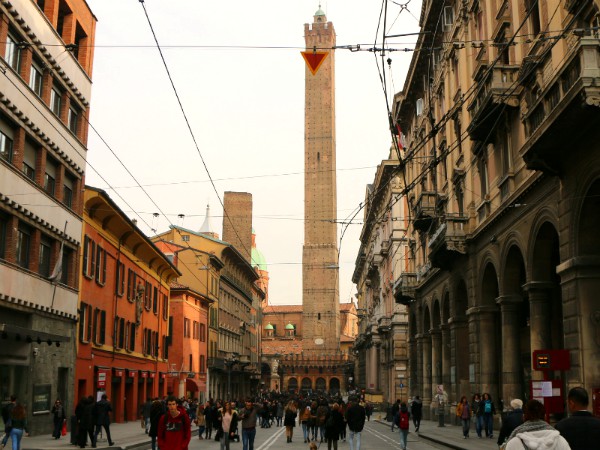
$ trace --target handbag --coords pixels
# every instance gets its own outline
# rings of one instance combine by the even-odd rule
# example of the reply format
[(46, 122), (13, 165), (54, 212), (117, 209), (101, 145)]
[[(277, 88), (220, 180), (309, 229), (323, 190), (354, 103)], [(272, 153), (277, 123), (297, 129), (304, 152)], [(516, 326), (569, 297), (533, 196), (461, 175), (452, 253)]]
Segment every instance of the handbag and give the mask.
[(67, 432), (67, 425), (66, 420), (64, 420), (62, 425), (61, 432), (61, 436), (66, 436)]
[(215, 441), (220, 441), (223, 435), (223, 430), (221, 427), (217, 432), (215, 436)]

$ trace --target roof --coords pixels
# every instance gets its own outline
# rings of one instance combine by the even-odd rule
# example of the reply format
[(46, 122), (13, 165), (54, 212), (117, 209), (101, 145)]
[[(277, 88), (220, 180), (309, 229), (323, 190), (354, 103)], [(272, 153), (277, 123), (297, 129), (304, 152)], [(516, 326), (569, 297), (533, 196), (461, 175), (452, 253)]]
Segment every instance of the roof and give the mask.
[(341, 303), (340, 306), (340, 311), (350, 311), (353, 309), (354, 305), (353, 301), (349, 303)]
[(270, 323), (269, 323), (265, 326), (265, 330), (274, 330), (274, 326)]
[(354, 342), (355, 340), (355, 338), (342, 334), (340, 336), (340, 342), (343, 343)]
[(325, 16), (325, 12), (322, 10), (320, 6), (319, 7), (319, 8), (315, 13), (314, 15), (317, 16)]
[(207, 204), (206, 211), (206, 216), (204, 221), (200, 229), (200, 233), (211, 233), (216, 234), (216, 233), (213, 229), (212, 222), (211, 224), (210, 210), (210, 206), (211, 205)]
[(304, 307), (300, 304), (296, 305), (269, 305), (263, 309), (263, 314), (289, 313), (302, 313)]
[(295, 329), (294, 325), (293, 325), (290, 323), (288, 323), (285, 327), (286, 330), (293, 330)]
[(257, 248), (256, 247), (252, 247), (251, 252), (251, 265), (254, 267), (258, 267), (259, 270), (266, 271), (268, 270), (266, 259), (262, 252)]

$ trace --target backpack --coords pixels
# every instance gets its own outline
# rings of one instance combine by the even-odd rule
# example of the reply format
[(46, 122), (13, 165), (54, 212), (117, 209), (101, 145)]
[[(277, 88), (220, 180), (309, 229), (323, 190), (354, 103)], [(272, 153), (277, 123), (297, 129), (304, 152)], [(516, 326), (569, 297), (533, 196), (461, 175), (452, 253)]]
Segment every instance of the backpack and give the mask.
[(486, 401), (484, 407), (484, 412), (486, 413), (490, 413), (492, 412), (492, 408), (491, 401)]
[(399, 427), (400, 429), (405, 430), (409, 429), (409, 414), (406, 412), (400, 412), (399, 416)]

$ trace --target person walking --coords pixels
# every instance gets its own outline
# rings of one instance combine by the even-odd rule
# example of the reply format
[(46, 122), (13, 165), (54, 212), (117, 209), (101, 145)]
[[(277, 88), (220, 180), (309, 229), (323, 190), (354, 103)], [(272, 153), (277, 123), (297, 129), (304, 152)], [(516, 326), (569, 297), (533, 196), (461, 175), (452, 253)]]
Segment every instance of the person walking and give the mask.
[(422, 418), (422, 409), (423, 405), (420, 396), (416, 395), (412, 402), (411, 408), (413, 423), (415, 428), (415, 432), (419, 432), (420, 425)]
[(361, 438), (361, 433), (364, 427), (366, 415), (364, 408), (359, 404), (358, 399), (352, 397), (351, 403), (346, 412), (346, 420), (349, 429), (348, 440), (350, 446), (350, 450), (360, 450)]
[(110, 412), (112, 412), (112, 407), (110, 403), (106, 394), (102, 394), (101, 400), (96, 403), (95, 408), (95, 413), (96, 421), (95, 423), (94, 444), (98, 443), (97, 442), (97, 438), (102, 428), (104, 428), (108, 442), (109, 447), (115, 445), (111, 438), (110, 427)]
[(493, 437), (493, 417), (496, 413), (495, 407), (492, 399), (489, 393), (484, 393), (483, 395), (481, 408), (483, 408), (483, 419), (486, 437), (492, 439)]
[(514, 430), (524, 422), (523, 409), (522, 410), (523, 404), (522, 400), (518, 399), (513, 399), (510, 403), (512, 410), (506, 416), (502, 422), (502, 425), (500, 430), (498, 439), (497, 444), (499, 447), (502, 446)]
[(19, 403), (12, 408), (10, 417), (11, 425), (10, 437), (12, 442), (12, 450), (21, 450), (21, 440), (24, 434), (26, 437), (28, 434), (27, 422), (26, 413), (25, 409), (23, 405)]
[(326, 400), (321, 399), (318, 406), (316, 416), (317, 414), (317, 423), (319, 431), (320, 442), (325, 442), (325, 424), (326, 418), (329, 412), (329, 407)]
[(483, 403), (481, 399), (481, 394), (477, 393), (473, 395), (472, 403), (472, 407), (471, 409), (475, 417), (476, 431), (478, 438), (482, 438), (482, 431), (484, 426), (483, 413)]
[(283, 403), (280, 401), (278, 401), (276, 407), (276, 417), (277, 427), (278, 427), (282, 426), (284, 411)]
[(397, 417), (399, 410), (401, 402), (398, 398), (395, 403), (393, 405), (391, 411), (391, 431), (394, 432), (394, 428), (396, 423), (397, 423), (398, 418)]
[(400, 439), (400, 446), (402, 450), (406, 450), (407, 446), (407, 439), (409, 431), (410, 418), (410, 414), (407, 407), (406, 403), (402, 402), (399, 409), (398, 416), (398, 423)]
[(96, 448), (96, 444), (94, 436), (95, 422), (95, 403), (92, 396), (83, 397), (75, 409), (75, 413), (77, 420), (78, 427), (77, 432), (77, 444), (81, 448), (85, 448), (87, 444), (87, 439), (89, 435), (92, 448)]
[(344, 418), (340, 411), (340, 406), (338, 403), (334, 403), (326, 418), (325, 427), (325, 437), (327, 442), (327, 446), (328, 450), (337, 450), (338, 448), (338, 443), (340, 436), (340, 432), (344, 424)]
[[(543, 404), (536, 400), (529, 400), (524, 407), (524, 416), (525, 422), (516, 428), (511, 434), (506, 445), (505, 450), (526, 450), (533, 449), (556, 450), (571, 450), (568, 442), (562, 437), (558, 431), (544, 421), (545, 413), (545, 409)], [(594, 442), (592, 447), (585, 447), (590, 449), (597, 448), (598, 442)]]
[(301, 409), (299, 420), (301, 424), (303, 433), (304, 443), (309, 443), (309, 431), (308, 424), (310, 420), (310, 406), (306, 402)]
[(167, 412), (161, 416), (159, 420), (157, 433), (158, 447), (162, 450), (187, 450), (191, 439), (191, 423), (188, 415), (183, 407), (179, 407), (177, 403), (177, 399), (172, 395), (167, 398)]
[(256, 428), (258, 412), (258, 407), (254, 405), (250, 399), (246, 400), (244, 408), (241, 409), (239, 417), (242, 424), (242, 436), (243, 450), (254, 450), (254, 442), (256, 435)]
[(311, 417), (308, 425), (309, 427), (309, 431), (311, 432), (312, 436), (312, 440), (315, 441), (317, 440), (317, 432), (318, 428), (317, 421), (317, 414), (318, 404), (315, 400), (311, 404)]
[(214, 414), (215, 416), (215, 408), (211, 399), (206, 403), (204, 412), (206, 429), (205, 434), (206, 439), (210, 440), (212, 437), (212, 433), (215, 421)]
[(218, 412), (219, 427), (217, 430), (217, 437), (219, 438), (220, 446), (220, 450), (230, 450), (230, 442), (234, 435), (237, 428), (238, 416), (237, 412), (233, 408), (231, 402), (225, 402), (223, 409)]
[(293, 432), (297, 415), (297, 409), (295, 405), (293, 400), (290, 400), (287, 404), (284, 413), (284, 424), (286, 431), (287, 443), (292, 443)]
[(51, 410), (51, 412), (53, 419), (53, 431), (52, 435), (56, 440), (60, 439), (62, 431), (63, 424), (66, 420), (66, 416), (64, 408), (60, 399), (57, 399)]
[(600, 418), (594, 416), (587, 410), (589, 403), (588, 391), (581, 387), (570, 388), (567, 399), (568, 409), (571, 415), (557, 423), (556, 428), (569, 444), (572, 450), (590, 450), (600, 445)]
[(196, 418), (195, 422), (198, 427), (198, 432), (199, 440), (203, 440), (203, 435), (206, 428), (206, 421), (204, 413), (204, 404), (200, 403), (199, 402), (196, 413)]
[(152, 402), (151, 398), (148, 397), (145, 403), (142, 405), (141, 410), (142, 419), (144, 423), (145, 431), (146, 435), (147, 434), (149, 433), (150, 425), (150, 414), (152, 407)]
[(456, 408), (456, 416), (460, 419), (462, 423), (462, 427), (463, 439), (467, 439), (469, 436), (470, 425), (471, 413), (471, 408), (469, 404), (466, 396), (462, 396), (461, 399)]
[(163, 404), (160, 400), (156, 399), (152, 404), (150, 412), (150, 426), (148, 434), (151, 438), (151, 446), (152, 450), (157, 450), (158, 423), (160, 419), (165, 413), (165, 409)]
[(373, 411), (373, 407), (371, 403), (367, 402), (366, 402), (365, 406), (365, 410), (367, 421), (369, 421)]
[(12, 410), (16, 405), (17, 399), (15, 395), (11, 395), (9, 403), (3, 406), (1, 413), (5, 428), (4, 430), (5, 434), (0, 444), (0, 449), (3, 449), (7, 443), (10, 436), (11, 428), (11, 414)]

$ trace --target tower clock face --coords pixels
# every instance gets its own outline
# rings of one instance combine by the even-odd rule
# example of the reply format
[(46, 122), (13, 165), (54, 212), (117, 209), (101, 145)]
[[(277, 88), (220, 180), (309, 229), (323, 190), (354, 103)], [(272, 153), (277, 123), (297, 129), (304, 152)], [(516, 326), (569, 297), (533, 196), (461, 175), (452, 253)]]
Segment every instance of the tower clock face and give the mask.
[(324, 341), (322, 338), (316, 338), (314, 341), (316, 345), (323, 345)]

